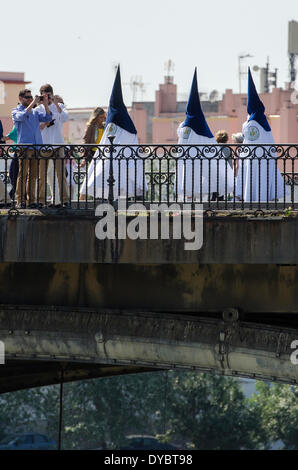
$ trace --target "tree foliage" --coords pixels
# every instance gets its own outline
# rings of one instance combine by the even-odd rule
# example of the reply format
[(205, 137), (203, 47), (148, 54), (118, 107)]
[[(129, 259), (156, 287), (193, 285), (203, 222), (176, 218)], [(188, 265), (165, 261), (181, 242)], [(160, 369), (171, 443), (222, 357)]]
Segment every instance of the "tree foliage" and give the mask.
[(277, 383), (273, 384), (265, 382), (258, 382), (256, 385), (256, 392), (252, 398), (252, 402), (255, 409), (257, 409), (260, 416), (264, 435), (266, 435), (269, 442), (281, 441), (279, 444), (280, 447), (289, 450), (298, 449), (298, 391), (296, 387)]
[[(292, 386), (259, 382), (256, 386), (256, 393), (249, 399), (245, 397), (236, 379), (191, 371), (168, 371), (111, 377), (64, 384), (63, 405), (63, 421), (62, 448), (69, 449), (105, 447), (114, 450), (121, 446), (126, 435), (133, 434), (157, 435), (161, 440), (174, 442), (184, 448), (209, 449), (247, 449), (270, 448), (273, 442), (278, 441), (288, 449), (298, 449), (298, 392)], [(42, 431), (57, 440), (59, 417), (59, 386), (52, 386), (0, 395), (1, 416), (0, 425), (0, 437), (13, 432)]]
[(172, 377), (171, 399), (169, 401), (169, 434), (173, 437), (183, 436), (197, 449), (252, 449), (258, 447), (258, 433), (260, 424), (258, 417), (250, 403), (244, 396), (235, 379), (207, 374), (187, 373), (175, 373)]

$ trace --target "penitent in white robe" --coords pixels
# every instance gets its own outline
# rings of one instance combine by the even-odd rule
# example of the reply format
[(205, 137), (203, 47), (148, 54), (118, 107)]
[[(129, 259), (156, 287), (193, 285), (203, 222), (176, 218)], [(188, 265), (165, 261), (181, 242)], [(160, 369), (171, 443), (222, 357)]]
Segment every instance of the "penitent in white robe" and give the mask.
[[(274, 139), (271, 131), (265, 131), (263, 127), (255, 120), (244, 122), (242, 131), (244, 137), (243, 146), (240, 146), (238, 151), (239, 163), (236, 185), (236, 196), (242, 199), (246, 202), (253, 201), (265, 202), (275, 200), (282, 198), (287, 194), (284, 181), (277, 166), (276, 153), (274, 147)], [(252, 146), (245, 148), (244, 144), (255, 144), (262, 145), (261, 149)], [(252, 152), (255, 158), (249, 157)]]
[[(189, 157), (185, 159), (184, 157), (178, 159), (176, 179), (178, 198), (179, 201), (184, 200), (184, 194), (187, 199), (192, 197), (200, 201), (202, 196), (202, 201), (208, 200), (208, 193), (211, 200), (213, 192), (218, 193), (218, 196), (227, 195), (233, 191), (234, 185), (234, 173), (227, 160), (221, 157), (221, 153), (214, 137), (210, 138), (196, 134), (190, 127), (183, 127), (180, 125), (177, 130), (178, 136), (178, 145), (190, 145), (194, 147), (188, 150), (185, 146), (183, 151), (188, 153)], [(202, 158), (195, 158), (200, 156)]]
[[(104, 131), (100, 145), (110, 145), (109, 136), (115, 136), (113, 144), (115, 145), (119, 144), (121, 147), (115, 147), (116, 151), (113, 154), (113, 177), (115, 181), (113, 187), (114, 199), (124, 198), (138, 196), (146, 196), (147, 186), (144, 173), (145, 171), (145, 162), (140, 157), (136, 158), (135, 154), (138, 144), (138, 139), (137, 134), (131, 133), (110, 122)], [(102, 155), (102, 148), (100, 153), (98, 149), (93, 157), (88, 169), (87, 181), (84, 181), (80, 191), (81, 194), (86, 194), (86, 184), (88, 191), (88, 195), (98, 198), (108, 199), (109, 189), (108, 179), (109, 179), (110, 162), (108, 148), (106, 153)], [(122, 147), (129, 144), (129, 148)]]

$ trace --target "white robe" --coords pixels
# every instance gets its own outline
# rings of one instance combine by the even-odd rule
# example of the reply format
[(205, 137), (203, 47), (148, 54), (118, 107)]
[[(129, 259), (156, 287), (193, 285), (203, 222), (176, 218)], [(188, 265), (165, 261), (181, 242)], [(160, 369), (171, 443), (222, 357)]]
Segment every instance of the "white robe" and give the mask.
[[(274, 139), (271, 131), (267, 131), (256, 121), (253, 120), (244, 122), (242, 131), (244, 138), (243, 144), (258, 144), (264, 146), (260, 148), (249, 147), (246, 152), (244, 147), (240, 147), (238, 152), (239, 160), (238, 172), (236, 186), (236, 196), (243, 198), (244, 202), (257, 201), (264, 202), (273, 200), (283, 198), (286, 193), (284, 181), (276, 164), (276, 152), (270, 146), (270, 144), (274, 146)], [(254, 151), (255, 158), (251, 158), (249, 154)], [(266, 158), (261, 158), (263, 156)]]
[[(143, 187), (144, 189), (144, 197), (146, 196), (147, 186), (144, 174), (145, 170), (145, 162), (140, 157), (136, 158), (131, 149), (135, 152), (138, 145), (138, 139), (137, 134), (133, 134), (110, 122), (106, 128), (101, 139), (100, 145), (110, 145), (109, 136), (115, 136), (113, 144), (130, 145), (132, 148), (116, 147), (116, 151), (113, 155), (113, 177), (115, 181), (113, 187), (114, 199), (117, 199), (126, 197), (143, 196)], [(86, 195), (86, 183), (88, 190), (88, 195), (93, 197), (100, 198), (108, 199), (109, 189), (108, 179), (109, 179), (110, 162), (108, 148), (105, 156), (97, 150), (88, 169), (87, 184), (85, 179), (79, 193)], [(120, 178), (119, 175), (119, 166), (120, 168)]]
[[(178, 145), (193, 145), (194, 147), (189, 149), (184, 148), (184, 152), (188, 152), (190, 158), (184, 159), (183, 157), (178, 160), (176, 182), (179, 201), (184, 200), (184, 194), (186, 198), (191, 198), (193, 193), (194, 199), (200, 200), (202, 194), (202, 201), (208, 200), (208, 193), (212, 199), (212, 193), (217, 192), (218, 196), (227, 195), (233, 191), (234, 183), (234, 172), (226, 159), (222, 158), (218, 147), (214, 137), (210, 138), (196, 134), (190, 127), (183, 127), (180, 125), (177, 130), (178, 136)], [(197, 145), (203, 145), (207, 147), (195, 147)], [(208, 145), (212, 146), (209, 153)], [(203, 158), (195, 158), (200, 155)], [(192, 179), (192, 170), (193, 172), (193, 182)], [(214, 156), (218, 154), (218, 158)]]
[[(61, 204), (61, 200), (60, 195), (57, 174), (54, 175), (54, 167), (53, 160), (49, 159), (48, 165), (47, 176), (47, 182), (50, 188), (51, 194), (51, 203), (54, 203), (54, 199), (56, 204)], [(56, 168), (58, 164), (61, 165), (61, 161), (58, 160), (56, 163)], [(54, 178), (55, 180), (55, 199), (54, 198)]]

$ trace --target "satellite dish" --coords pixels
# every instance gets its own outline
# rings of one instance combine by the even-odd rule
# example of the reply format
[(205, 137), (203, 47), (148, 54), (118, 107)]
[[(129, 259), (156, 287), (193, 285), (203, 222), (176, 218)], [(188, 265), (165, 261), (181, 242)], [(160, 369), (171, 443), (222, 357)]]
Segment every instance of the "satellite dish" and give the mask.
[(206, 92), (200, 92), (199, 94), (200, 100), (205, 101), (209, 100), (208, 99), (208, 93)]
[(253, 66), (253, 71), (256, 72), (260, 70), (260, 67), (256, 65)]
[(209, 98), (210, 102), (214, 102), (218, 100), (219, 94), (220, 93), (216, 90), (212, 90), (209, 96)]

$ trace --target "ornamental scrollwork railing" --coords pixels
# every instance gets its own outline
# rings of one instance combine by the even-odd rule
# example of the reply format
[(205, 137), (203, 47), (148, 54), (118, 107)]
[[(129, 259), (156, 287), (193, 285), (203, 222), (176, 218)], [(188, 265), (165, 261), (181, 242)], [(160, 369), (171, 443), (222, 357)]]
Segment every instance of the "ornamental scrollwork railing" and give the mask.
[(248, 209), (261, 210), (266, 209), (295, 208), (298, 202), (298, 144), (235, 145), (219, 144), (207, 145), (168, 145), (164, 144), (148, 145), (117, 145), (111, 137), (110, 145), (38, 145), (0, 145), (0, 202), (2, 206), (24, 208), (43, 208), (64, 207), (79, 210), (94, 209), (100, 200), (116, 204), (121, 200), (126, 202), (141, 201), (146, 205), (152, 202), (186, 204), (202, 203), (207, 210)]

